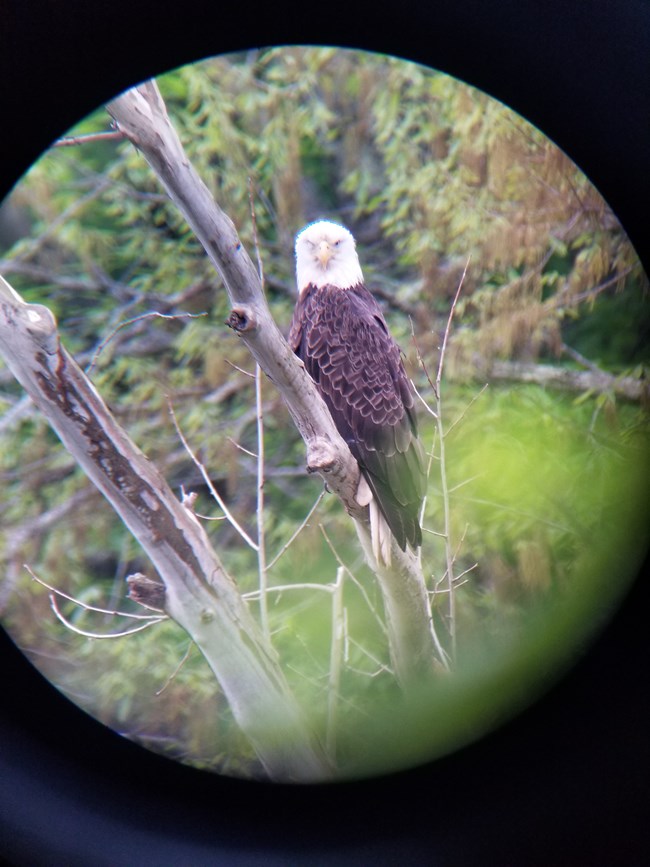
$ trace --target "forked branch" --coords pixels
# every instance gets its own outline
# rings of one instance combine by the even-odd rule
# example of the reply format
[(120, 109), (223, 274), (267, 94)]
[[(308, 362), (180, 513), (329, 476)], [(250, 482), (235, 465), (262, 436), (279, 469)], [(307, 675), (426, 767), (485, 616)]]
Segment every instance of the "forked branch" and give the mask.
[[(329, 413), (313, 382), (281, 334), (272, 317), (262, 290), (260, 275), (242, 244), (231, 220), (217, 205), (212, 195), (191, 164), (168, 116), (164, 102), (155, 83), (150, 81), (123, 94), (106, 107), (123, 133), (142, 153), (170, 197), (180, 210), (204, 248), (221, 278), (228, 293), (232, 309), (227, 323), (242, 339), (259, 365), (279, 390), (307, 447), (308, 467), (322, 474), (329, 488), (339, 496), (350, 513), (362, 520), (363, 513), (354, 500), (358, 478), (358, 468), (347, 446), (338, 433)], [(330, 445), (330, 461), (320, 462), (318, 444), (325, 439)]]
[(261, 368), (278, 388), (306, 445), (308, 470), (320, 473), (331, 491), (337, 494), (353, 519), (367, 559), (376, 572), (383, 595), (389, 629), (391, 658), (399, 678), (405, 684), (429, 673), (440, 650), (431, 623), (425, 584), (418, 558), (393, 546), (393, 569), (381, 569), (375, 563), (368, 540), (367, 510), (360, 508), (355, 499), (359, 475), (358, 465), (337, 430), (329, 413), (313, 382), (277, 328), (264, 297), (260, 275), (243, 246), (231, 220), (219, 207), (191, 164), (169, 119), (164, 102), (155, 83), (150, 81), (125, 93), (106, 107), (124, 135), (140, 150), (173, 201), (181, 211), (222, 278), (232, 306), (227, 323), (242, 339)]

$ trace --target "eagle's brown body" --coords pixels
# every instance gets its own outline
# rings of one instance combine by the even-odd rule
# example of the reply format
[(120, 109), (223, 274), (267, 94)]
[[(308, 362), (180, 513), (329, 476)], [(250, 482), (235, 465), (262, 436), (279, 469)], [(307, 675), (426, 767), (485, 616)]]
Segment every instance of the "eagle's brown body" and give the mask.
[(304, 285), (295, 309), (289, 337), (290, 345), (304, 363), (329, 409), (338, 430), (347, 443), (399, 547), (404, 550), (407, 543), (414, 549), (422, 544), (419, 515), (425, 490), (425, 473), (422, 447), (418, 439), (413, 391), (404, 369), (399, 348), (391, 336), (379, 305), (361, 282), (349, 287)]

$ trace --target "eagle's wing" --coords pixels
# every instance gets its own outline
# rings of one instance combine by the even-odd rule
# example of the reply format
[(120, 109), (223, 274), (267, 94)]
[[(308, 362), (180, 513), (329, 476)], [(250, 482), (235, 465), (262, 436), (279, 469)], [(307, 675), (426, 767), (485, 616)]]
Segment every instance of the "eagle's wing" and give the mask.
[(352, 289), (340, 290), (330, 287), (309, 290), (302, 295), (297, 304), (290, 334), (290, 343), (317, 384), (339, 430), (357, 461), (398, 544), (403, 550), (407, 542), (414, 548), (421, 544), (419, 513), (425, 490), (424, 456), (418, 437), (412, 390), (403, 366), (399, 349), (390, 334), (380, 309), (372, 295), (362, 285)]

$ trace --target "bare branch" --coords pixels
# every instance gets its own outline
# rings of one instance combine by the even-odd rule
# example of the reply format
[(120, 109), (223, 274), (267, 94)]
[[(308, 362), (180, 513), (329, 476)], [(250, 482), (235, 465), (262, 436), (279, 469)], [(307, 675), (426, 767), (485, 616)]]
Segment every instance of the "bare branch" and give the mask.
[(601, 368), (574, 349), (563, 342), (561, 345), (561, 351), (582, 366), (599, 375), (606, 373)]
[(478, 375), (493, 380), (500, 380), (532, 383), (546, 387), (552, 387), (570, 391), (584, 392), (591, 391), (600, 393), (610, 392), (629, 401), (646, 401), (650, 399), (650, 380), (628, 376), (618, 376), (602, 371), (568, 369), (546, 364), (534, 364), (516, 361), (494, 360), (486, 364), (481, 364), (478, 368)]
[(333, 463), (328, 469), (320, 468), (330, 489), (340, 496), (347, 510), (358, 520), (365, 520), (365, 510), (360, 509), (354, 498), (358, 481), (358, 467), (347, 446), (338, 433), (329, 413), (313, 382), (282, 336), (272, 318), (262, 291), (260, 277), (238, 236), (232, 221), (218, 206), (190, 163), (171, 124), (162, 98), (155, 83), (150, 81), (125, 93), (107, 106), (109, 112), (124, 133), (142, 153), (200, 241), (224, 282), (233, 310), (228, 323), (244, 341), (255, 359), (279, 390), (308, 449), (316, 439), (326, 439), (331, 443)]
[(152, 311), (124, 321), (120, 323), (111, 331), (107, 337), (103, 339), (97, 347), (86, 369), (88, 376), (92, 371), (100, 355), (106, 347), (120, 330), (132, 324), (152, 318), (159, 318), (168, 320), (172, 320), (186, 318), (197, 318), (204, 317), (208, 314), (203, 312), (195, 314), (189, 313), (166, 314), (156, 311)]
[(86, 376), (61, 345), (52, 313), (42, 305), (26, 304), (7, 282), (0, 277), (0, 351), (13, 374), (30, 395), (73, 457), (103, 494), (149, 556), (165, 585), (165, 610), (193, 637), (217, 678), (240, 727), (250, 739), (269, 775), (274, 779), (303, 780), (325, 779), (331, 775), (330, 765), (307, 725), (274, 654), (216, 555), (198, 519), (176, 499), (160, 472), (149, 462), (118, 425)]
[(344, 569), (361, 594), (368, 608), (371, 612), (384, 635), (388, 637), (388, 631), (382, 618), (370, 599), (363, 585), (349, 567), (344, 563), (322, 524), (318, 525), (327, 544), (334, 556), (339, 566)]
[(337, 575), (332, 594), (330, 665), (328, 692), (328, 708), (326, 738), (326, 748), (331, 760), (335, 759), (336, 747), (337, 714), (340, 696), (340, 686), (345, 629), (345, 622), (343, 604), (343, 592), (345, 569), (339, 565), (337, 569)]
[(225, 359), (227, 365), (231, 367), (238, 372), (251, 379), (255, 379), (255, 372), (246, 371), (246, 370), (235, 364), (231, 361), (229, 359)]
[[(330, 584), (322, 584), (306, 582), (283, 585), (275, 585), (269, 586), (265, 591), (269, 593), (282, 593), (297, 590), (324, 591), (330, 594), (333, 590), (334, 585)], [(243, 598), (250, 600), (257, 600), (260, 596), (260, 589), (243, 594)]]
[(575, 295), (571, 295), (569, 289), (567, 280), (567, 287), (550, 298), (545, 302), (548, 307), (554, 308), (567, 305), (576, 306), (584, 301), (591, 301), (603, 292), (625, 279), (639, 267), (635, 264), (622, 271), (617, 273), (603, 281), (599, 284)]
[(439, 464), (443, 503), (445, 549), (447, 584), (449, 591), (449, 599), (448, 618), (451, 643), (451, 655), (452, 663), (456, 658), (457, 643), (456, 628), (456, 605), (453, 567), (455, 555), (452, 551), (451, 532), (451, 513), (447, 473), (445, 445), (445, 432), (443, 426), (443, 409), (441, 389), (441, 383), (447, 344), (456, 307), (469, 265), (470, 259), (468, 258), (457, 288), (450, 310), (444, 334), (437, 371), (435, 392), (436, 402), (436, 422), (439, 445)]
[(265, 474), (264, 431), (264, 419), (262, 399), (262, 373), (260, 367), (256, 364), (255, 391), (255, 399), (257, 430), (257, 511), (257, 554), (258, 564), (260, 617), (263, 634), (270, 640), (270, 633), (266, 592), (268, 581), (268, 569), (266, 561), (265, 534), (265, 500), (264, 496)]
[(65, 599), (85, 610), (106, 615), (123, 617), (135, 620), (153, 621), (157, 622), (166, 618), (159, 615), (139, 615), (132, 612), (124, 612), (116, 610), (105, 609), (90, 605), (52, 586), (37, 576), (26, 563), (24, 567), (33, 580), (48, 590), (50, 596), (55, 595)]
[(423, 528), (423, 532), (427, 533), (434, 536), (445, 539), (446, 538), (446, 534), (442, 532), (437, 531), (424, 527)]
[(237, 521), (230, 511), (214, 486), (206, 469), (191, 448), (180, 428), (173, 406), (169, 397), (167, 400), (170, 414), (178, 436), (183, 446), (202, 476), (212, 496), (223, 512), (225, 517), (249, 547), (256, 551), (258, 550), (258, 546)]
[(161, 688), (155, 692), (156, 697), (160, 696), (168, 687), (177, 676), (189, 658), (192, 649), (195, 645), (194, 641), (190, 641), (187, 649), (185, 653), (175, 669), (169, 676)]
[[(419, 364), (424, 373), (429, 384), (435, 396), (437, 396), (438, 389), (436, 382), (434, 382), (429, 374), (428, 369), (423, 356), (420, 350), (415, 334), (413, 319), (409, 317), (409, 321), (412, 341), (415, 347)], [(430, 413), (435, 417), (435, 413), (430, 408), (426, 402), (417, 391), (413, 385), (417, 395)]]
[(486, 382), (482, 387), (471, 399), (457, 418), (456, 418), (445, 432), (445, 436), (448, 436), (451, 431), (462, 421), (468, 411), (488, 387)]
[[(462, 571), (455, 577), (456, 586), (461, 586), (461, 580), (466, 575), (478, 567), (478, 562), (473, 563), (473, 564)], [(467, 582), (462, 582), (463, 583)]]
[(165, 616), (157, 618), (141, 625), (133, 628), (114, 633), (96, 633), (81, 629), (73, 624), (62, 614), (57, 605), (55, 594), (49, 594), (50, 605), (52, 610), (59, 621), (62, 622), (67, 629), (83, 637), (95, 639), (111, 639), (120, 638), (137, 633), (149, 628), (158, 623), (163, 622), (166, 618)]
[(307, 514), (301, 523), (283, 546), (267, 565), (267, 569), (270, 570), (278, 561), (291, 545), (304, 528), (308, 525), (309, 521), (325, 495), (325, 490), (322, 490)]
[[(411, 384), (413, 388), (416, 395), (425, 409), (434, 419), (437, 418), (437, 414), (429, 405), (425, 398), (422, 396), (411, 379)], [(429, 381), (435, 394), (435, 385)]]
[[(337, 429), (314, 383), (275, 325), (263, 294), (260, 276), (245, 250), (229, 217), (220, 209), (192, 166), (170, 121), (163, 100), (154, 82), (150, 81), (120, 96), (106, 107), (123, 132), (142, 153), (200, 241), (224, 282), (232, 307), (227, 323), (244, 341), (256, 361), (278, 388), (307, 447), (307, 468), (321, 475), (329, 489), (337, 494), (353, 519), (368, 562), (375, 567), (368, 535), (368, 510), (355, 502), (360, 469)], [(388, 618), (391, 649), (397, 674), (401, 682), (413, 681), (431, 671), (436, 649), (425, 585), (419, 559), (393, 545), (393, 570), (377, 569), (376, 574), (381, 587)]]
[(124, 134), (118, 130), (106, 131), (86, 134), (78, 136), (66, 136), (54, 142), (53, 147), (63, 147), (80, 146), (84, 144), (100, 141), (114, 140), (121, 141), (125, 138)]
[(358, 642), (350, 636), (349, 643), (359, 649), (359, 651), (374, 663), (377, 667), (374, 672), (367, 672), (352, 666), (348, 664), (348, 670), (357, 674), (370, 678), (374, 678), (383, 673), (394, 674), (391, 668), (383, 663)]
[(239, 443), (231, 436), (227, 436), (226, 439), (238, 450), (252, 458), (257, 459), (258, 455), (250, 450), (246, 448)]
[(468, 257), (453, 300), (445, 329), (441, 348), (436, 378), (436, 386), (434, 390), (437, 396), (439, 392), (443, 369), (446, 350), (452, 322), (457, 304), (467, 272), (471, 258)]

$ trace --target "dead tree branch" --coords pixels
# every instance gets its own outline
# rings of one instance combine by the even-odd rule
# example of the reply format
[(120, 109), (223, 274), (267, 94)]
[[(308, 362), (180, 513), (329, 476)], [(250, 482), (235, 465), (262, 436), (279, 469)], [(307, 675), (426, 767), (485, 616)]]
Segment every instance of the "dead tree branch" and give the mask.
[(330, 488), (339, 495), (350, 512), (359, 518), (362, 514), (354, 499), (358, 477), (357, 465), (339, 434), (314, 384), (276, 326), (264, 297), (259, 274), (242, 244), (231, 220), (216, 204), (211, 193), (193, 168), (170, 121), (162, 98), (154, 82), (148, 82), (127, 92), (106, 106), (119, 128), (144, 156), (172, 200), (180, 210), (206, 251), (221, 278), (228, 293), (232, 307), (227, 323), (244, 341), (257, 362), (281, 393), (307, 447), (308, 468), (321, 474)]
[(646, 379), (640, 379), (630, 376), (617, 376), (602, 370), (579, 370), (548, 365), (514, 361), (494, 360), (487, 364), (478, 364), (478, 376), (493, 381), (499, 380), (531, 383), (541, 386), (579, 392), (593, 391), (597, 393), (610, 392), (618, 397), (632, 401), (650, 402), (650, 382)]
[(328, 778), (330, 769), (319, 746), (314, 741), (282, 673), (274, 653), (262, 635), (231, 578), (225, 572), (197, 518), (177, 500), (163, 477), (120, 428), (89, 380), (60, 343), (54, 316), (42, 305), (28, 304), (0, 277), (0, 351), (11, 371), (55, 430), (64, 445), (115, 510), (149, 556), (165, 584), (165, 611), (189, 633), (206, 657), (230, 704), (234, 717), (251, 742), (270, 777), (277, 780), (311, 780)]
[(231, 220), (219, 207), (191, 164), (171, 123), (157, 85), (150, 81), (125, 93), (107, 106), (109, 113), (127, 138), (138, 148), (202, 244), (225, 285), (232, 307), (227, 323), (242, 339), (259, 365), (279, 390), (306, 445), (308, 471), (320, 474), (330, 490), (337, 494), (354, 520), (368, 560), (375, 571), (382, 590), (391, 640), (391, 656), (395, 669), (404, 684), (431, 670), (437, 651), (430, 619), (425, 584), (418, 558), (405, 554), (393, 545), (394, 570), (378, 570), (368, 546), (367, 510), (359, 507), (355, 499), (359, 473), (357, 464), (337, 430), (328, 411), (313, 382), (282, 336), (272, 317), (262, 290), (260, 276), (239, 238)]

